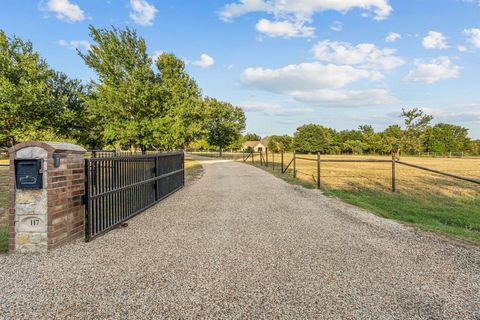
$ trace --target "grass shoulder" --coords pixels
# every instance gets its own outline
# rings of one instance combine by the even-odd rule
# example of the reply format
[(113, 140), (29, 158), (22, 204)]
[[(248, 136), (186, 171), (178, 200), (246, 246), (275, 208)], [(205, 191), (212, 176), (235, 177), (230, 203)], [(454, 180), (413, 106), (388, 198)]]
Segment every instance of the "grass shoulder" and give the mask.
[[(480, 197), (472, 197), (455, 195), (435, 194), (428, 194), (420, 193), (416, 194), (399, 192), (395, 193), (367, 188), (331, 188), (327, 186), (322, 188), (323, 194), (330, 197), (334, 197), (352, 205), (365, 209), (383, 218), (392, 219), (417, 227), (423, 230), (451, 236), (476, 244), (480, 244)], [(254, 164), (257, 167), (262, 169), (291, 184), (302, 186), (309, 189), (317, 188), (315, 183), (299, 179), (293, 177), (291, 171), (284, 174), (277, 170)]]
[(186, 183), (188, 184), (193, 182), (194, 181), (200, 179), (203, 174), (203, 167), (200, 162), (190, 158), (186, 158), (185, 161), (185, 171)]
[(430, 195), (429, 198), (407, 194), (382, 192), (373, 190), (345, 190), (333, 189), (324, 191), (325, 195), (338, 198), (345, 202), (368, 210), (384, 218), (397, 220), (403, 222), (413, 225), (423, 230), (435, 232), (460, 238), (480, 245), (480, 198), (460, 197), (452, 197), (440, 195), (436, 196)]
[(0, 253), (6, 253), (8, 250), (8, 228), (5, 226), (0, 226)]

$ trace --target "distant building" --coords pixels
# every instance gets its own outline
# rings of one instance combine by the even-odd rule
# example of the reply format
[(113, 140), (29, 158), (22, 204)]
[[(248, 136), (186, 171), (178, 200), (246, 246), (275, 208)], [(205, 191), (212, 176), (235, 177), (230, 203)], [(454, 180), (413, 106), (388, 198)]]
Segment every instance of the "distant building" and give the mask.
[(247, 141), (242, 144), (241, 150), (244, 151), (264, 152), (267, 149), (268, 145), (269, 138), (267, 137), (263, 139), (262, 139), (259, 141)]

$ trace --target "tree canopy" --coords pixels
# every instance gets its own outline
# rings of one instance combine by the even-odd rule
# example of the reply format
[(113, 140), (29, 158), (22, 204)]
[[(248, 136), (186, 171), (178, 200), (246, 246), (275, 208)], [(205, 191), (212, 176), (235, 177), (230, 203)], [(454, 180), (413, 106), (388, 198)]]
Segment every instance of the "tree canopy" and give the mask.
[(243, 140), (246, 141), (257, 141), (261, 140), (261, 136), (255, 133), (245, 133), (247, 134), (243, 135)]
[(326, 153), (330, 151), (332, 146), (334, 142), (333, 137), (333, 133), (332, 129), (327, 128), (320, 125), (314, 124), (306, 124), (298, 128), (294, 134), (294, 146), (297, 151), (308, 152), (319, 152)]
[(10, 147), (21, 141), (56, 137), (53, 127), (61, 111), (56, 108), (59, 97), (54, 96), (51, 82), (54, 73), (38, 53), (33, 50), (32, 44), (17, 37), (8, 38), (4, 32), (0, 30), (0, 124), (1, 128), (0, 135), (0, 144), (5, 147)]
[(207, 142), (211, 145), (219, 147), (220, 151), (241, 138), (241, 131), (245, 128), (245, 116), (243, 112), (240, 108), (231, 106), (231, 104), (223, 102), (210, 98), (205, 98), (205, 104), (206, 114), (205, 129), (207, 133), (206, 138)]

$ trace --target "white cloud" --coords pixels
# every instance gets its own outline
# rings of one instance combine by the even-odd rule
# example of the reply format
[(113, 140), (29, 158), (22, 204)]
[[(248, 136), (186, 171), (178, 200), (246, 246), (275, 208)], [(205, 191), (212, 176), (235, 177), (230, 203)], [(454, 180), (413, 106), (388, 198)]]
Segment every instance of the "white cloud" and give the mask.
[(83, 48), (85, 50), (89, 50), (91, 46), (89, 42), (85, 40), (69, 40), (71, 41), (63, 40), (59, 40), (58, 43), (60, 46), (67, 47), (70, 49), (74, 50), (75, 49), (79, 49)]
[(466, 52), (468, 50), (465, 46), (461, 46), (461, 45), (457, 47), (458, 51), (461, 52)]
[(337, 42), (327, 40), (318, 42), (314, 47), (313, 51), (315, 58), (322, 61), (332, 62), (340, 64), (357, 65), (378, 69), (393, 69), (405, 63), (403, 59), (395, 55), (396, 50), (391, 48), (379, 49), (374, 44), (364, 43), (353, 46), (349, 43), (343, 42)]
[(297, 116), (302, 115), (313, 112), (313, 108), (285, 108), (280, 105), (272, 103), (264, 102), (258, 102), (252, 101), (254, 102), (246, 102), (239, 105), (246, 112), (260, 112), (266, 115), (283, 116)]
[(436, 59), (434, 59), (429, 62), (425, 62), (421, 60), (415, 61), (415, 68), (408, 73), (404, 80), (415, 82), (423, 82), (431, 84), (441, 80), (444, 80), (458, 77), (460, 69), (460, 67), (452, 64), (452, 63), (448, 57), (443, 56)]
[(480, 48), (480, 28), (474, 28), (470, 29), (465, 29), (464, 32), (469, 38), (468, 37), (468, 41), (474, 45), (475, 47)]
[(339, 32), (343, 30), (343, 24), (339, 21), (335, 21), (329, 26), (330, 30), (337, 32)]
[(401, 35), (395, 32), (389, 32), (385, 39), (386, 42), (391, 43), (395, 42), (396, 41), (401, 39), (402, 37)]
[(132, 8), (132, 12), (130, 14), (130, 18), (136, 23), (143, 26), (148, 26), (152, 25), (155, 18), (155, 16), (158, 11), (155, 6), (151, 4), (144, 0), (129, 0)]
[(480, 0), (460, 0), (465, 3), (469, 3), (476, 4), (480, 7)]
[(287, 38), (296, 37), (313, 37), (314, 35), (315, 28), (305, 26), (303, 22), (299, 21), (277, 21), (273, 22), (266, 19), (260, 19), (256, 25), (256, 30), (270, 37), (283, 37)]
[[(282, 29), (281, 35), (286, 34), (292, 36), (292, 30), (296, 30), (295, 35), (302, 34), (309, 37), (313, 36), (314, 28), (309, 26), (305, 26), (306, 23), (310, 23), (315, 13), (323, 11), (332, 10), (344, 13), (353, 9), (360, 9), (370, 11), (374, 13), (374, 19), (379, 20), (387, 18), (393, 10), (389, 4), (389, 0), (343, 0), (339, 1), (331, 0), (238, 0), (237, 2), (233, 2), (225, 5), (219, 14), (221, 19), (225, 21), (230, 21), (236, 17), (253, 12), (264, 12), (272, 15), (277, 19), (281, 19), (281, 21), (271, 22), (265, 19), (260, 20), (256, 25), (258, 30), (259, 24), (268, 30), (274, 29), (278, 31), (269, 34), (276, 34), (280, 32), (276, 29)], [(340, 28), (337, 25), (336, 29)]]
[(279, 69), (249, 68), (244, 71), (241, 80), (244, 85), (277, 93), (291, 93), (297, 91), (314, 90), (320, 88), (340, 88), (352, 82), (362, 79), (375, 79), (376, 74), (367, 70), (359, 69), (350, 66), (324, 65), (320, 63), (304, 63), (296, 65), (289, 65)]
[(220, 13), (220, 17), (225, 20), (230, 20), (238, 16), (253, 12), (265, 12), (280, 16), (291, 15), (309, 20), (316, 12), (331, 10), (338, 11), (344, 13), (355, 8), (366, 10), (373, 11), (375, 15), (375, 19), (383, 19), (389, 16), (393, 9), (389, 4), (389, 0), (344, 0), (340, 1), (328, 0), (239, 0), (239, 1), (225, 5)]
[(205, 53), (200, 56), (199, 60), (192, 62), (192, 64), (203, 68), (207, 68), (211, 66), (215, 63), (215, 61), (212, 57)]
[(444, 37), (442, 33), (434, 31), (429, 31), (428, 35), (424, 38), (422, 44), (424, 48), (429, 49), (446, 49), (449, 47), (447, 43), (447, 39)]
[(387, 90), (383, 89), (357, 90), (338, 90), (324, 89), (322, 90), (318, 90), (307, 92), (298, 92), (293, 95), (294, 98), (299, 101), (330, 106), (344, 106), (355, 107), (377, 105), (387, 105), (397, 103), (398, 99), (391, 95)]
[(247, 87), (263, 90), (270, 92), (289, 96), (298, 101), (317, 104), (330, 105), (353, 106), (394, 103), (397, 100), (385, 90), (381, 89), (350, 91), (340, 90), (345, 86), (356, 81), (364, 79), (372, 81), (377, 80), (379, 76), (378, 72), (355, 68), (351, 66), (325, 65), (317, 62), (315, 63), (304, 63), (296, 65), (289, 65), (279, 69), (249, 68), (245, 70), (241, 78), (242, 83)]
[(480, 103), (467, 103), (441, 108), (423, 108), (423, 110), (430, 114), (434, 116), (434, 121), (438, 123), (438, 122), (474, 124), (480, 125)]
[(83, 21), (85, 18), (84, 11), (76, 4), (71, 3), (69, 0), (49, 0), (46, 5), (43, 9), (47, 11), (54, 12), (57, 18), (61, 20), (65, 20), (69, 22), (76, 22)]

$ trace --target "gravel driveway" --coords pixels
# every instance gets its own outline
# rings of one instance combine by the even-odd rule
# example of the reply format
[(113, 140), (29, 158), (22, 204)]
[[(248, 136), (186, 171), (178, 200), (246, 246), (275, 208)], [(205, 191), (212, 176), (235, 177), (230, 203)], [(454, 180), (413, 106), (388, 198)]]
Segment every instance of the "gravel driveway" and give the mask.
[(206, 159), (204, 176), (151, 209), (131, 220), (128, 227), (117, 229), (89, 243), (78, 241), (42, 255), (0, 255), (0, 319), (23, 318), (40, 319), (49, 318), (111, 319), (206, 318), (371, 319), (480, 319), (480, 248), (463, 246), (373, 215), (323, 196), (319, 192), (290, 185), (259, 169), (240, 163)]

